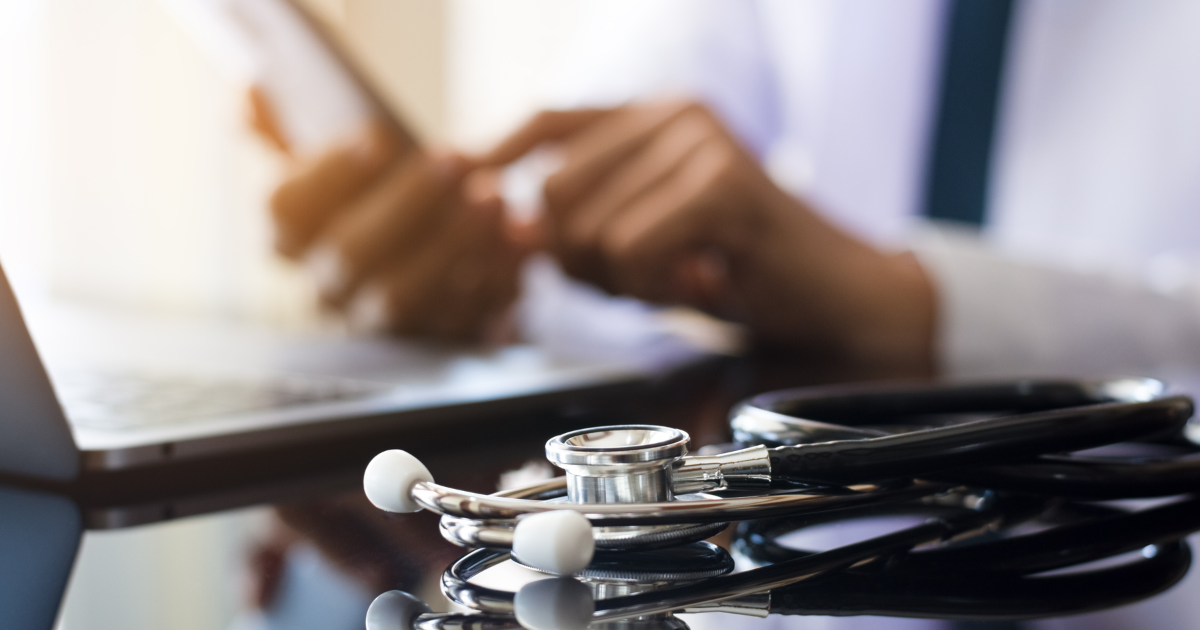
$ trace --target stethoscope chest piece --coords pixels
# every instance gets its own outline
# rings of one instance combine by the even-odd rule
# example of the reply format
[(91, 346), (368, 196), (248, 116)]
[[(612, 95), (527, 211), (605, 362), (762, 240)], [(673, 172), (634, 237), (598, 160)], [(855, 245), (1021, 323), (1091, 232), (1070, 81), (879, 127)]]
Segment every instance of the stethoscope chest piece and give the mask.
[[(547, 459), (565, 471), (566, 497), (550, 498), (551, 503), (567, 502), (577, 504), (638, 504), (704, 500), (712, 498), (701, 493), (675, 494), (672, 473), (688, 452), (690, 436), (682, 430), (654, 425), (617, 425), (570, 432), (548, 440), (545, 448)], [(597, 551), (624, 551), (653, 549), (703, 540), (717, 534), (727, 527), (728, 522), (601, 526), (592, 530)]]
[(671, 501), (673, 497), (670, 472), (674, 464), (687, 454), (690, 439), (687, 433), (677, 429), (648, 425), (621, 425), (575, 431), (558, 436), (548, 441), (545, 448), (548, 460), (565, 471), (568, 499), (575, 503), (654, 503)]

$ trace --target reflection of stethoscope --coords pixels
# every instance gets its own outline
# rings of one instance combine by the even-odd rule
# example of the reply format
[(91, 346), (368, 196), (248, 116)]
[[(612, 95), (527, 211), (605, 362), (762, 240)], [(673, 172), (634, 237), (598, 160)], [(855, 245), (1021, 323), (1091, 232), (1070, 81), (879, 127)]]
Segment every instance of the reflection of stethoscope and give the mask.
[(421, 462), (398, 449), (382, 453), (369, 464), (363, 480), (367, 496), (380, 508), (398, 513), (426, 508), (442, 514), (442, 533), (448, 540), (466, 546), (508, 549), (525, 565), (554, 574), (572, 574), (587, 566), (596, 550), (639, 550), (706, 539), (731, 521), (800, 515), (934, 495), (984, 477), (986, 487), (1019, 489), (1041, 476), (1036, 467), (1068, 468), (1082, 475), (1074, 485), (1083, 493), (1105, 487), (1112, 476), (1129, 497), (1181, 493), (1181, 481), (1200, 479), (1200, 468), (1187, 459), (1148, 464), (1123, 459), (1105, 467), (1090, 460), (1043, 456), (1139, 439), (1178, 436), (1193, 408), (1187, 397), (1163, 397), (1158, 381), (1126, 379), (1102, 382), (1021, 381), (995, 385), (960, 385), (913, 388), (857, 388), (787, 391), (755, 397), (735, 410), (731, 421), (736, 439), (754, 446), (718, 455), (687, 456), (688, 434), (675, 429), (644, 425), (627, 425), (575, 431), (551, 439), (545, 447), (549, 460), (566, 471), (566, 477), (528, 488), (487, 496), (437, 486)]
[[(446, 628), (616, 628), (635, 618), (644, 627), (687, 629), (674, 613), (725, 612), (760, 617), (769, 615), (878, 615), (949, 619), (1019, 620), (1087, 612), (1123, 605), (1155, 595), (1176, 583), (1190, 567), (1190, 550), (1180, 539), (1200, 527), (1200, 499), (1190, 499), (1131, 513), (1112, 508), (1034, 499), (988, 500), (985, 508), (968, 493), (883, 507), (882, 512), (893, 515), (935, 516), (920, 524), (822, 552), (804, 552), (779, 546), (775, 536), (822, 524), (823, 518), (762, 522), (738, 532), (734, 552), (771, 564), (732, 574), (732, 558), (709, 543), (694, 543), (652, 552), (631, 552), (612, 560), (603, 557), (572, 580), (555, 578), (529, 583), (515, 593), (481, 586), (470, 580), (510, 558), (506, 551), (478, 550), (457, 561), (442, 576), (442, 594), (473, 613), (433, 614), (419, 600), (398, 591), (385, 592), (370, 606), (367, 630), (398, 630)], [(1078, 566), (1140, 549), (1138, 558), (1116, 565), (1081, 570)], [(877, 506), (848, 510), (850, 518), (880, 516)], [(1034, 532), (1012, 536), (1010, 527), (1028, 524)], [(949, 539), (973, 538), (966, 544), (939, 544)], [(1006, 534), (988, 541), (992, 531)], [(932, 542), (940, 546), (912, 550)]]

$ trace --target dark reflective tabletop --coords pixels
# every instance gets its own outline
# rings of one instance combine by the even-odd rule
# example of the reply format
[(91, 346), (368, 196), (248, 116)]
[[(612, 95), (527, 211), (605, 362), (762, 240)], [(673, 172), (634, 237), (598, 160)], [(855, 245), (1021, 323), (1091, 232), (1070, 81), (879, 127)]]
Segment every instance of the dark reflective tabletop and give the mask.
[[(648, 422), (688, 430), (696, 447), (729, 441), (726, 415), (733, 404), (751, 393), (787, 386), (849, 379), (845, 374), (755, 362), (708, 368), (618, 399), (549, 410), (535, 418), (481, 418), (482, 435), (396, 436), (377, 444), (329, 445), (310, 452), (268, 454), (201, 467), (123, 478), (90, 479), (71, 488), (0, 485), (0, 628), (55, 628), (307, 629), (363, 629), (373, 600), (376, 628), (520, 628), (514, 610), (535, 627), (648, 628), (1076, 628), (1195, 627), (1200, 625), (1200, 583), (1179, 533), (1200, 529), (1200, 507), (1187, 498), (1106, 505), (1052, 505), (1019, 497), (949, 495), (922, 504), (798, 522), (762, 521), (731, 527), (705, 543), (637, 554), (601, 556), (580, 581), (551, 578), (518, 566), (501, 553), (467, 551), (442, 540), (434, 513), (387, 514), (369, 505), (361, 490), (361, 471), (372, 454), (388, 448), (409, 448), (427, 464), (438, 483), (483, 493), (527, 484), (553, 474), (542, 455), (546, 438), (569, 429), (606, 424)], [(935, 520), (962, 518), (964, 504), (974, 516), (984, 504), (1006, 522), (972, 521), (972, 538), (957, 545), (912, 550), (910, 532)]]

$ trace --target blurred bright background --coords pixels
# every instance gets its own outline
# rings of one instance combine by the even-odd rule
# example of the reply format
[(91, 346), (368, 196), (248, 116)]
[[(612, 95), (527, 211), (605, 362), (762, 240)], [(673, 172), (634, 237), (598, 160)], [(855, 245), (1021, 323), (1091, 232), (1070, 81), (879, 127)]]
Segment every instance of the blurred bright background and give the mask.
[[(314, 322), (314, 299), (299, 271), (272, 255), (264, 204), (284, 165), (278, 157), (245, 127), (245, 87), (209, 59), (157, 0), (6, 0), (0, 4), (0, 260), (23, 297), (43, 296), (179, 314), (219, 315), (275, 325), (304, 326)], [(542, 104), (543, 89), (572, 38), (585, 7), (575, 0), (451, 0), (304, 0), (319, 15), (341, 34), (377, 85), (428, 142), (480, 148), (499, 136)]]
[[(273, 256), (264, 202), (284, 167), (280, 158), (245, 127), (245, 88), (208, 59), (157, 0), (3, 0), (0, 4), (0, 261), (24, 300), (46, 297), (173, 314), (219, 316), (289, 327), (306, 327), (318, 321), (312, 291), (298, 270)], [(483, 147), (536, 109), (586, 7), (575, 0), (310, 0), (314, 10), (345, 36), (390, 101), (404, 112), (427, 142)], [(243, 549), (257, 536), (262, 510), (249, 511), (134, 530), (87, 535), (60, 624), (67, 629), (212, 629), (227, 627), (241, 603)], [(200, 552), (224, 547), (227, 556)]]

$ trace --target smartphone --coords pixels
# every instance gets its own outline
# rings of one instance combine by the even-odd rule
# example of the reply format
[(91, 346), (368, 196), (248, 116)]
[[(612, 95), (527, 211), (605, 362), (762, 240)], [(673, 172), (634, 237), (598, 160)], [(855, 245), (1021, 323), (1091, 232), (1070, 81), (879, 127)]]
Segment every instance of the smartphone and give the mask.
[(159, 0), (201, 47), (220, 65), (240, 79), (257, 87), (266, 99), (278, 126), (290, 150), (297, 155), (318, 155), (340, 139), (360, 129), (373, 119), (384, 121), (391, 126), (402, 145), (415, 148), (418, 142), (407, 125), (389, 108), (325, 26), (296, 0)]

